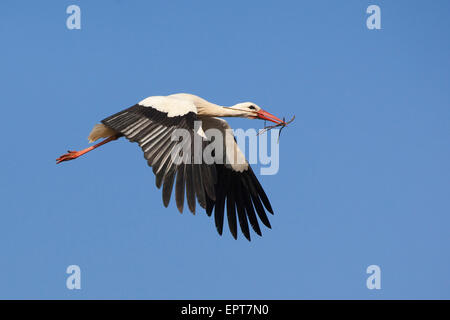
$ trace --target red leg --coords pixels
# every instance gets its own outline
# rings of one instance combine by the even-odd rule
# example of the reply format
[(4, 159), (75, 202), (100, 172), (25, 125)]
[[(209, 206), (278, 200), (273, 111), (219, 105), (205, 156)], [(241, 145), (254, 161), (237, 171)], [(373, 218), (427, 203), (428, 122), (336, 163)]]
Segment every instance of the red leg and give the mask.
[(88, 152), (109, 142), (118, 139), (118, 135), (114, 135), (106, 139), (95, 145), (89, 147), (80, 151), (70, 151), (70, 150), (65, 154), (56, 159), (56, 163), (58, 164), (64, 161), (67, 161), (75, 159)]

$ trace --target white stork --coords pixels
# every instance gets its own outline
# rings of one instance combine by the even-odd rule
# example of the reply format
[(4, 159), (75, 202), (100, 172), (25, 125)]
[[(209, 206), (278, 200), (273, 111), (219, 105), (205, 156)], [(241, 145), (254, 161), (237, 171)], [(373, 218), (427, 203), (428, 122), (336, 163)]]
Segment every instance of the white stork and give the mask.
[[(162, 193), (163, 203), (166, 208), (169, 203), (174, 183), (175, 183), (175, 198), (177, 207), (182, 214), (185, 195), (189, 209), (194, 215), (197, 201), (210, 217), (214, 208), (215, 223), (218, 233), (222, 236), (225, 202), (227, 209), (227, 220), (232, 236), (237, 240), (237, 218), (243, 235), (250, 241), (249, 222), (255, 232), (261, 236), (257, 215), (265, 226), (271, 228), (265, 209), (273, 215), (272, 208), (267, 196), (238, 146), (226, 121), (216, 117), (241, 117), (253, 119), (263, 119), (282, 125), (286, 123), (250, 102), (239, 103), (230, 107), (219, 106), (192, 94), (181, 93), (167, 96), (151, 96), (128, 108), (102, 120), (100, 124), (95, 125), (88, 138), (90, 143), (104, 137), (102, 142), (80, 151), (69, 151), (57, 159), (57, 163), (74, 159), (104, 144), (124, 136), (131, 142), (137, 142), (144, 152), (144, 156), (156, 177), (156, 185), (159, 189), (163, 185)], [(209, 144), (204, 132), (211, 128), (219, 129), (225, 138), (223, 143), (225, 156), (231, 151), (245, 161), (238, 163), (215, 163), (211, 164), (175, 163), (168, 155), (178, 142), (171, 140), (172, 133), (179, 128), (188, 129), (193, 142), (196, 135), (202, 135), (202, 148)], [(194, 131), (194, 121), (201, 121), (201, 128)], [(226, 135), (231, 135), (233, 139), (226, 139)]]

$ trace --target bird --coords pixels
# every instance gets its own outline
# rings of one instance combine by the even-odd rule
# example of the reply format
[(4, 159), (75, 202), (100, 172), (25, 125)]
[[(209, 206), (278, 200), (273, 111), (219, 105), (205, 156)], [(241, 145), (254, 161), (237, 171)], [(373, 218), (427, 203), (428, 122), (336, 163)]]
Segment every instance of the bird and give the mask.
[[(227, 107), (212, 103), (198, 96), (187, 93), (178, 93), (165, 96), (150, 96), (131, 106), (102, 120), (94, 126), (88, 137), (90, 143), (105, 138), (100, 142), (80, 151), (69, 151), (55, 160), (57, 164), (75, 159), (105, 144), (123, 137), (132, 142), (138, 143), (144, 153), (144, 157), (155, 175), (155, 182), (158, 189), (162, 188), (163, 205), (167, 208), (174, 188), (176, 206), (182, 214), (185, 198), (190, 212), (195, 215), (196, 211), (196, 202), (205, 210), (207, 215), (211, 217), (214, 210), (214, 220), (218, 234), (222, 237), (225, 214), (231, 235), (237, 240), (239, 222), (241, 233), (251, 242), (249, 223), (256, 235), (263, 236), (259, 222), (272, 229), (266, 211), (273, 215), (274, 211), (266, 193), (239, 147), (228, 123), (222, 117), (236, 117), (267, 120), (280, 125), (286, 125), (284, 121), (264, 110), (252, 102), (244, 102)], [(200, 153), (212, 143), (211, 138), (204, 134), (213, 128), (222, 134), (223, 160), (210, 163), (193, 161), (196, 153)], [(178, 130), (185, 130), (191, 137), (183, 144), (170, 138)], [(183, 155), (176, 147), (187, 146), (188, 154)], [(185, 161), (177, 161), (168, 155), (175, 153)], [(196, 151), (193, 141), (201, 141), (199, 150)]]

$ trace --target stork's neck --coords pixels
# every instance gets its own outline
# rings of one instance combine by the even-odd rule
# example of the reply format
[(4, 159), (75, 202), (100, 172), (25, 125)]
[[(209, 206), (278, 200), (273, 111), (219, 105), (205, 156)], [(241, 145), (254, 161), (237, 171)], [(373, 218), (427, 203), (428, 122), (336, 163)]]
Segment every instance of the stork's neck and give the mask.
[(199, 116), (214, 117), (244, 117), (247, 113), (244, 111), (233, 109), (236, 105), (230, 107), (226, 107), (215, 104), (208, 101), (195, 95), (184, 93), (179, 93), (177, 94), (173, 94), (168, 97), (172, 97), (185, 100), (193, 102), (197, 108), (198, 114)]
[(206, 104), (208, 105), (197, 105), (198, 113), (199, 116), (221, 117), (242, 117), (246, 115), (246, 112), (241, 110), (233, 109), (233, 106), (229, 107), (226, 107), (218, 105), (211, 103)]

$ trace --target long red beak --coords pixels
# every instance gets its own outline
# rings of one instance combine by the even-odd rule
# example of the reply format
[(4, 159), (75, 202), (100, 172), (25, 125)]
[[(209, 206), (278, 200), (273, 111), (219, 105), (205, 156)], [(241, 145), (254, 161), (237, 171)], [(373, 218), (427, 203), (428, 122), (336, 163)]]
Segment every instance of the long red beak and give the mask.
[(263, 110), (261, 110), (257, 112), (257, 118), (270, 121), (275, 123), (278, 124), (285, 124), (285, 121), (283, 121), (275, 116)]

